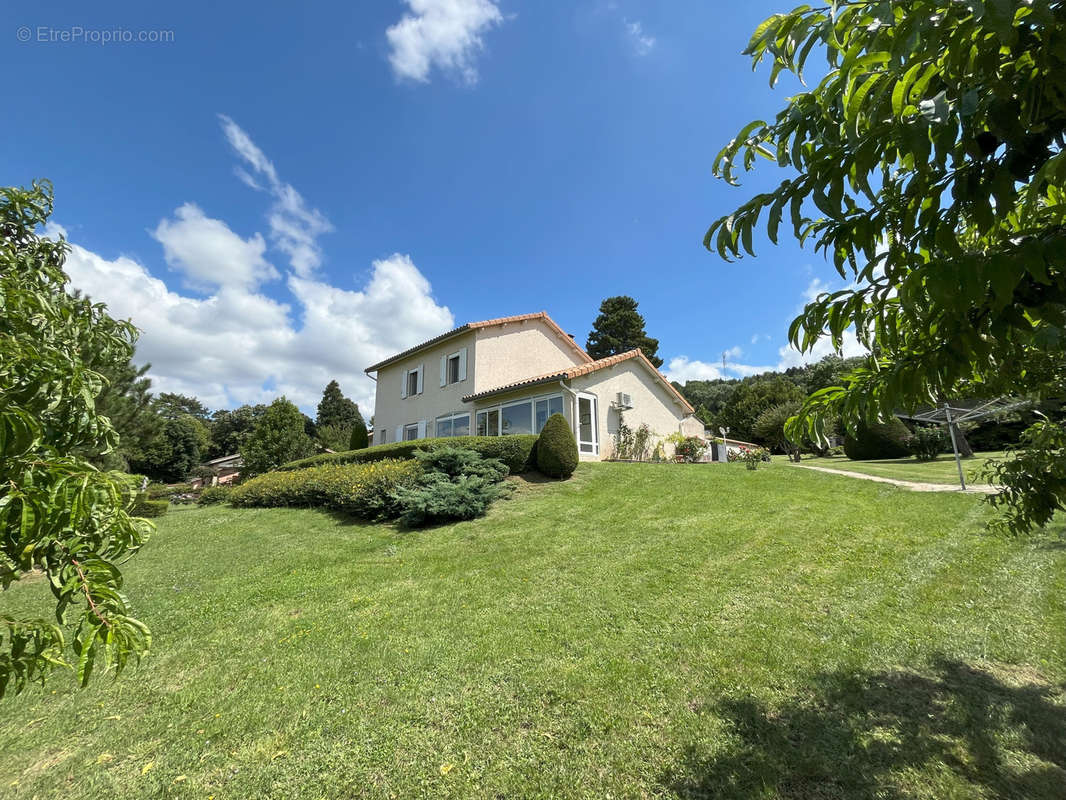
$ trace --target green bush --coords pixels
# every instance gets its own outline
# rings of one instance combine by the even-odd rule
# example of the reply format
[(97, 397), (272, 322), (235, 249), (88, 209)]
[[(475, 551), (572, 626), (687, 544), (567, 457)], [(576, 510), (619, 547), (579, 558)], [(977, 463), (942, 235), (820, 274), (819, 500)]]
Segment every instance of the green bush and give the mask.
[(943, 428), (937, 427), (917, 426), (908, 441), (909, 448), (918, 461), (927, 461), (934, 460), (946, 449), (949, 439)]
[(228, 501), (233, 490), (233, 487), (225, 485), (217, 485), (204, 488), (197, 500), (198, 505), (210, 505), (223, 503)]
[(844, 450), (849, 459), (856, 460), (889, 459), (907, 457), (910, 453), (908, 442), (911, 435), (909, 430), (898, 418), (892, 417), (888, 422), (871, 424), (859, 422), (854, 433), (850, 432), (845, 437)]
[(566, 479), (572, 475), (579, 461), (578, 447), (568, 422), (562, 414), (557, 413), (549, 417), (540, 435), (536, 448), (536, 461), (537, 469), (546, 476)]
[(485, 459), (475, 451), (455, 448), (437, 448), (427, 451), (419, 451), (414, 454), (421, 468), (421, 474), (411, 486), (398, 488), (394, 494), (400, 509), (400, 524), (410, 528), (449, 521), (471, 519), (482, 516), (493, 501), (506, 494), (509, 488), (499, 482), (508, 474), (508, 468), (498, 459)]
[(167, 499), (176, 494), (182, 494), (194, 491), (191, 483), (183, 483), (168, 485), (153, 483), (148, 486), (146, 492), (149, 498), (154, 499)]
[(149, 518), (162, 516), (168, 511), (169, 502), (165, 499), (153, 499), (146, 493), (138, 493), (129, 512), (131, 516)]
[(384, 444), (340, 453), (322, 454), (290, 462), (279, 467), (279, 471), (301, 470), (305, 468), (329, 464), (367, 463), (387, 459), (411, 459), (417, 450), (430, 450), (442, 447), (472, 450), (487, 458), (499, 459), (505, 463), (513, 475), (536, 468), (534, 452), (538, 436), (529, 434), (500, 436), (466, 436), (422, 439)]
[(365, 519), (377, 519), (393, 517), (399, 512), (393, 494), (395, 490), (414, 481), (420, 470), (418, 462), (389, 460), (363, 464), (329, 464), (288, 472), (275, 471), (258, 476), (235, 488), (229, 496), (230, 504), (240, 507), (320, 507), (346, 512)]
[(348, 446), (348, 450), (355, 450), (366, 449), (369, 445), (369, 438), (367, 428), (365, 424), (360, 416), (353, 425)]

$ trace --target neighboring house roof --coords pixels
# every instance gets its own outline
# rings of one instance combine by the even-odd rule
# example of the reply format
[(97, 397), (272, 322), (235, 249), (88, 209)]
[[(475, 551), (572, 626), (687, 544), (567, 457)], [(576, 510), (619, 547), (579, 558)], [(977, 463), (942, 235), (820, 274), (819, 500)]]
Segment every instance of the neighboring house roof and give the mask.
[(584, 361), (589, 362), (593, 360), (560, 326), (551, 319), (545, 311), (468, 323), (424, 342), (366, 368), (363, 372), (370, 373), (411, 355), (422, 349), (467, 332), (479, 329), (538, 319), (541, 320), (557, 333)]
[(695, 411), (687, 401), (656, 368), (640, 349), (634, 349), (627, 352), (610, 356), (584, 364), (566, 368), (486, 390), (462, 397), (463, 402), (467, 402), (540, 384), (575, 378), (619, 364), (631, 359), (637, 359), (658, 378), (661, 383), (680, 403), (691, 414)]
[(229, 461), (237, 462), (241, 460), (240, 453), (217, 458), (204, 463), (208, 466), (219, 465)]

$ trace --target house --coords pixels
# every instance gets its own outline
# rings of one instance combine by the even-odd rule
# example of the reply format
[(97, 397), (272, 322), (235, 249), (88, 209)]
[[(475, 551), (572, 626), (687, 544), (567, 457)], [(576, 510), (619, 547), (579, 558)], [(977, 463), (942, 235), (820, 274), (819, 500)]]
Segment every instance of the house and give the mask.
[(208, 461), (200, 466), (210, 471), (214, 474), (207, 478), (198, 476), (191, 479), (191, 485), (194, 490), (207, 485), (224, 485), (232, 483), (238, 479), (243, 463), (240, 454), (233, 454)]
[(702, 437), (703, 425), (693, 414), (693, 408), (638, 349), (595, 361), (543, 311), (466, 324), (371, 366), (364, 370), (377, 380), (373, 444), (433, 437), (539, 433), (549, 415), (562, 412), (572, 427), (583, 461), (610, 457), (612, 437), (617, 430), (620, 414), (632, 430), (646, 423), (655, 435), (651, 444), (674, 432)]

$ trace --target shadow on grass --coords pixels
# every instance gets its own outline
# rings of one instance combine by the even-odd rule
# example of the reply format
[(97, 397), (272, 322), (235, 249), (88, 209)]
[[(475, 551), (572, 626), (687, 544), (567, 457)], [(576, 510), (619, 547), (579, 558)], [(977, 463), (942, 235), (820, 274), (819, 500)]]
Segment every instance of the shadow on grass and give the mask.
[(685, 798), (892, 798), (958, 796), (1026, 798), (1066, 798), (1066, 700), (1062, 688), (1042, 683), (1038, 676), (995, 672), (952, 661), (940, 661), (928, 675), (902, 671), (865, 674), (843, 672), (818, 675), (811, 695), (772, 707), (750, 697), (727, 699), (708, 708), (727, 723), (727, 741), (712, 755), (690, 746), (682, 762), (660, 778), (665, 788)]

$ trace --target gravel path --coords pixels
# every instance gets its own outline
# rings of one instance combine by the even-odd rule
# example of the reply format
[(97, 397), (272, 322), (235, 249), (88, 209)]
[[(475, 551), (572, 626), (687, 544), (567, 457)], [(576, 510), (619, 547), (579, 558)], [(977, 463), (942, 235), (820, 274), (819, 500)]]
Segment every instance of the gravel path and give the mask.
[(910, 481), (877, 476), (853, 471), (842, 470), (803, 464), (791, 464), (794, 466), (826, 473), (839, 475), (890, 484), (916, 491), (927, 492), (962, 492), (976, 494), (995, 494), (998, 490), (995, 486), (978, 484), (974, 485), (968, 485), (966, 490), (959, 489), (958, 485)]

